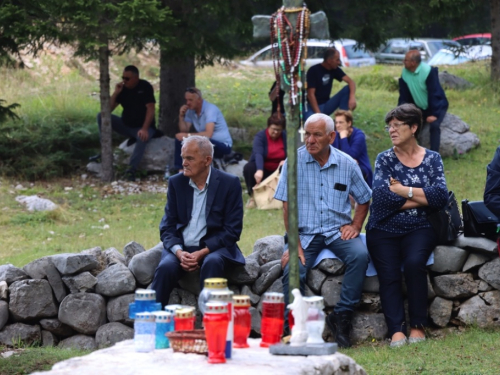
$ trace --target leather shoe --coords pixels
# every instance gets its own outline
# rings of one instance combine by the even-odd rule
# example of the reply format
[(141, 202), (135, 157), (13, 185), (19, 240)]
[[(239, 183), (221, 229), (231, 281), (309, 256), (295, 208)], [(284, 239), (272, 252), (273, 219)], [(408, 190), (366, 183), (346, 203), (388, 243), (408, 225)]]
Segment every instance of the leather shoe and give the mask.
[(351, 347), (350, 335), (352, 328), (352, 317), (353, 313), (349, 311), (343, 312), (334, 312), (328, 315), (326, 319), (326, 323), (334, 335), (336, 343), (338, 344), (339, 348), (347, 348)]

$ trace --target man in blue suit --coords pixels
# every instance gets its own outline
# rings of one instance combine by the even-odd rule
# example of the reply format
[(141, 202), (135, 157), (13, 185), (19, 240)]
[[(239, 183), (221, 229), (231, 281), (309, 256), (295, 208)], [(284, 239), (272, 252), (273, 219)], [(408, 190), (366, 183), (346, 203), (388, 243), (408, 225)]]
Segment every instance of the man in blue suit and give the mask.
[(241, 183), (238, 178), (211, 167), (214, 149), (208, 137), (192, 135), (191, 137), (184, 139), (181, 150), (183, 173), (170, 178), (164, 215), (160, 224), (160, 236), (164, 246), (161, 260), (155, 272), (152, 288), (156, 291), (158, 301), (164, 305), (168, 304), (170, 293), (184, 273), (200, 270), (200, 279), (202, 288), (206, 278), (224, 277), (228, 268), (245, 264), (244, 258), (236, 243), (239, 239), (242, 230), (243, 208)]

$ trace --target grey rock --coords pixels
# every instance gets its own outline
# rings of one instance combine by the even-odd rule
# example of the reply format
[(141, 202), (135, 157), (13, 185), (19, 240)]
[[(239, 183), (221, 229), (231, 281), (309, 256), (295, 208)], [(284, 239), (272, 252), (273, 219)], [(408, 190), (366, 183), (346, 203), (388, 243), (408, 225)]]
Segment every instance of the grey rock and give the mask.
[(272, 292), (283, 293), (283, 280), (282, 282), (283, 277), (280, 277), (274, 281), (272, 285), (268, 288), (266, 292)]
[(29, 325), (21, 323), (15, 323), (10, 325), (5, 326), (0, 332), (0, 344), (11, 346), (18, 345), (20, 342), (29, 345), (41, 342), (41, 330), (39, 325)]
[(336, 258), (326, 258), (328, 259), (324, 259), (319, 263), (318, 268), (319, 269), (324, 272), (330, 275), (338, 275), (343, 273), (345, 268), (344, 264), (340, 259)]
[(283, 236), (276, 235), (272, 235), (257, 240), (254, 245), (253, 252), (258, 254), (257, 259), (260, 266), (274, 260), (281, 259), (283, 254), (284, 244), (284, 240)]
[[(456, 152), (460, 154), (463, 154), (478, 146), (480, 142), (476, 134), (472, 133), (468, 124), (467, 124), (459, 117), (447, 112), (440, 126), (441, 132), (441, 139), (439, 153), (444, 157), (452, 156)], [(425, 123), (418, 137), (419, 143), (422, 147), (429, 148), (430, 144), (430, 126)]]
[(431, 281), (429, 274), (427, 274), (427, 280), (428, 296), (428, 300), (431, 300), (435, 298), (436, 296), (436, 292), (435, 294), (434, 288)]
[(242, 288), (241, 293), (243, 295), (248, 295), (250, 298), (251, 304), (254, 306), (259, 303), (260, 297), (260, 296), (254, 293), (248, 285), (244, 285)]
[(175, 288), (174, 288), (170, 294), (168, 303), (169, 305), (176, 304), (181, 304), (181, 299), (179, 293), (179, 289)]
[(470, 82), (462, 78), (449, 73), (446, 71), (442, 71), (444, 72), (439, 72), (439, 81), (442, 87), (447, 89), (451, 89), (460, 90), (469, 88), (473, 86)]
[(452, 312), (453, 306), (453, 301), (441, 298), (442, 297), (436, 297), (432, 302), (429, 308), (429, 313), (430, 317), (434, 324), (440, 327), (446, 327), (450, 320)]
[(492, 259), (488, 256), (483, 254), (471, 253), (468, 257), (462, 269), (462, 272), (467, 272), (474, 268), (482, 265)]
[(86, 165), (86, 167), (87, 171), (93, 173), (97, 175), (97, 177), (101, 177), (102, 176), (101, 171), (102, 173), (102, 167), (101, 163), (93, 162), (91, 162)]
[(480, 268), (478, 273), (479, 277), (493, 287), (498, 290), (500, 289), (500, 258), (497, 258), (492, 261), (485, 264)]
[(362, 293), (362, 294), (359, 305), (359, 310), (363, 311), (367, 311), (375, 313), (377, 313), (381, 312), (381, 308), (380, 295), (377, 293)]
[(314, 291), (312, 291), (310, 287), (306, 284), (305, 287), (305, 296), (314, 296), (318, 294), (314, 293)]
[(60, 337), (67, 337), (72, 335), (75, 333), (73, 329), (60, 321), (61, 320), (55, 319), (43, 319), (39, 322), (42, 328), (42, 329), (50, 332)]
[(277, 264), (267, 272), (259, 277), (255, 282), (252, 289), (253, 289), (254, 293), (259, 294), (259, 295), (265, 292), (272, 283), (280, 276), (282, 272), (281, 265)]
[(460, 305), (457, 319), (463, 323), (468, 324), (473, 324), (479, 327), (496, 327), (500, 326), (500, 291), (491, 291), (489, 292), (481, 293), (478, 295), (471, 298)]
[(243, 171), (244, 167), (247, 163), (247, 161), (245, 160), (241, 160), (237, 162), (239, 163), (233, 164), (226, 164), (224, 168), (225, 172), (236, 176), (241, 179), (243, 179)]
[[(154, 172), (164, 172), (166, 165), (174, 165), (174, 157), (175, 143), (173, 138), (163, 136), (163, 137), (151, 139), (147, 144), (146, 149), (139, 165), (138, 168), (142, 170)], [(125, 153), (126, 157), (122, 158), (114, 158), (117, 162), (124, 165), (128, 165), (130, 160), (130, 156), (135, 148), (135, 142), (133, 145), (127, 146), (127, 140), (126, 140), (118, 146)]]
[(478, 288), (479, 293), (480, 292), (485, 292), (493, 290), (493, 289), (489, 284), (482, 280), (480, 280)]
[(352, 322), (353, 328), (351, 332), (351, 339), (353, 343), (358, 343), (366, 340), (369, 338), (373, 338), (379, 340), (383, 340), (388, 332), (385, 320), (384, 315), (380, 313), (355, 313)]
[(497, 246), (496, 242), (493, 241), (486, 238), (480, 237), (466, 237), (462, 234), (454, 241), (453, 245), (457, 247), (464, 248), (472, 252), (481, 253), (485, 255), (496, 256), (498, 253)]
[(90, 272), (84, 272), (74, 276), (63, 276), (62, 279), (64, 283), (69, 289), (71, 293), (76, 293), (93, 291), (95, 286), (97, 283), (97, 278), (93, 276)]
[(63, 282), (60, 274), (55, 266), (49, 261), (45, 270), (47, 279), (53, 291), (53, 293), (58, 303), (59, 303), (66, 297), (67, 293)]
[(16, 281), (29, 279), (29, 277), (24, 271), (18, 268), (11, 264), (3, 264), (5, 265), (0, 265), (0, 282), (4, 281), (9, 285)]
[(52, 332), (44, 330), (41, 330), (41, 334), (42, 344), (43, 347), (53, 347), (57, 346), (58, 342), (59, 342), (57, 338)]
[(195, 295), (199, 295), (201, 291), (200, 280), (200, 270), (197, 270), (197, 271), (185, 273), (183, 277), (179, 280), (179, 287)]
[(113, 323), (108, 323), (100, 327), (99, 328), (96, 333), (95, 340), (97, 347), (100, 349), (111, 346), (118, 342), (134, 338), (134, 329), (126, 326), (126, 325), (116, 322), (111, 322)]
[(434, 264), (430, 266), (430, 269), (435, 272), (441, 273), (458, 272), (461, 270), (468, 256), (468, 252), (467, 251), (455, 246), (437, 246), (434, 251)]
[(94, 276), (95, 276), (104, 270), (107, 266), (107, 262), (101, 247), (95, 247), (87, 249), (86, 249), (80, 252), (81, 254), (94, 256), (98, 263), (98, 266), (90, 271)]
[(103, 251), (103, 255), (106, 261), (106, 263), (108, 267), (115, 264), (120, 264), (127, 265), (126, 259), (124, 255), (119, 252), (116, 248), (112, 247)]
[(282, 265), (281, 264), (281, 259), (276, 259), (278, 260), (271, 261), (267, 263), (260, 266), (259, 271), (259, 275), (261, 275), (265, 273), (271, 269), (273, 267), (278, 264)]
[(316, 268), (312, 268), (307, 273), (307, 277), (306, 281), (308, 286), (316, 293), (320, 293), (321, 289), (321, 287), (327, 276), (320, 270)]
[(259, 276), (259, 271), (260, 267), (258, 262), (253, 258), (247, 257), (245, 260), (245, 266), (232, 267), (229, 271), (227, 275), (228, 281), (232, 283), (240, 285), (243, 284), (251, 284), (255, 282)]
[(197, 299), (195, 295), (194, 294), (182, 289), (178, 289), (178, 293), (180, 298), (180, 304), (185, 305), (197, 307)]
[(106, 323), (106, 304), (104, 299), (100, 294), (86, 293), (69, 294), (62, 302), (59, 309), (58, 319), (63, 323), (66, 324), (78, 332), (89, 335), (95, 334), (95, 333), (100, 326)]
[(138, 283), (142, 285), (148, 285), (153, 279), (155, 270), (159, 263), (161, 259), (161, 254), (163, 250), (163, 245), (161, 242), (151, 249), (144, 252), (138, 254), (133, 257), (129, 263), (128, 267), (134, 275)]
[[(228, 285), (228, 289), (234, 293), (234, 295), (241, 295), (241, 289), (238, 285), (230, 284), (232, 285)], [(196, 293), (195, 294), (196, 296)], [(199, 293), (198, 294), (199, 296)]]
[(107, 317), (108, 321), (113, 322), (118, 322), (123, 323), (129, 325), (133, 325), (134, 320), (128, 317), (129, 304), (135, 301), (135, 293), (119, 296), (114, 298), (110, 298), (107, 304)]
[(248, 131), (246, 128), (228, 127), (229, 132), (233, 141), (252, 143), (253, 140)]
[(327, 277), (322, 286), (321, 290), (321, 294), (324, 298), (325, 306), (329, 307), (333, 307), (340, 300), (340, 296), (344, 275), (338, 276), (331, 276)]
[(0, 301), (0, 330), (3, 329), (3, 328), (7, 322), (9, 317), (9, 307), (7, 302), (5, 301)]
[(46, 272), (45, 270), (50, 259), (49, 257), (45, 257), (34, 260), (23, 267), (23, 270), (30, 278), (35, 279), (42, 279), (46, 278)]
[(47, 280), (34, 279), (13, 282), (10, 287), (10, 293), (9, 310), (13, 317), (17, 321), (31, 321), (37, 319), (53, 317), (57, 315), (57, 307), (52, 294), (52, 290)]
[(58, 347), (64, 349), (87, 350), (96, 350), (97, 346), (94, 338), (93, 337), (81, 334), (77, 334), (79, 335), (72, 336), (63, 340), (59, 343)]
[(0, 281), (0, 300), (7, 300), (8, 298), (8, 285), (6, 281)]
[(251, 315), (251, 321), (252, 333), (258, 335), (262, 334), (261, 333), (261, 315), (258, 309), (250, 306), (249, 311)]
[(127, 267), (132, 258), (136, 255), (145, 251), (144, 247), (134, 241), (131, 241), (124, 246), (123, 253), (125, 257)]
[(88, 271), (94, 269), (98, 266), (98, 261), (93, 255), (65, 253), (67, 254), (61, 254), (53, 255), (50, 257), (53, 263), (62, 275), (71, 275), (79, 272)]
[(364, 283), (363, 286), (363, 292), (372, 293), (379, 293), (379, 288), (380, 288), (378, 276), (377, 275), (369, 277), (365, 277)]
[(434, 291), (438, 296), (449, 299), (461, 299), (470, 297), (477, 294), (479, 282), (474, 280), (472, 274), (457, 274), (453, 275), (445, 275), (434, 277)]
[(109, 297), (113, 297), (134, 292), (136, 288), (135, 278), (129, 269), (124, 264), (119, 263), (111, 265), (97, 276), (96, 293)]

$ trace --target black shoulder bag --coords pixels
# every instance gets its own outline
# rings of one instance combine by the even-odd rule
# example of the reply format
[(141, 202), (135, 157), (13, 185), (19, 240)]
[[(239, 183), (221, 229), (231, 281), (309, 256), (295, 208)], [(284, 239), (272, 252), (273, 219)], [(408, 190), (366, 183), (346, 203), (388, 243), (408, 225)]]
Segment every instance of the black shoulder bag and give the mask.
[(490, 239), (496, 241), (497, 237), (497, 224), (500, 224), (500, 220), (486, 207), (483, 201), (469, 201), (466, 199), (462, 201), (462, 207), (464, 226), (464, 236), (469, 237), (485, 237)]
[(432, 212), (428, 215), (428, 219), (437, 234), (438, 241), (438, 245), (444, 245), (456, 239), (462, 230), (462, 220), (455, 195), (452, 191), (449, 191), (449, 196), (445, 207), (438, 211)]

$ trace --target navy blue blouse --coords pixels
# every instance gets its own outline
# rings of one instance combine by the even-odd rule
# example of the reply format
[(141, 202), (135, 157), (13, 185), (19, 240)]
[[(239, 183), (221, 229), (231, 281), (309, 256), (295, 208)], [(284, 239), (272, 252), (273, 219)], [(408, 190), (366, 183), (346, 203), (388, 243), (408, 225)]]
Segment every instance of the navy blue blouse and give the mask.
[[(410, 168), (402, 164), (392, 148), (379, 154), (376, 159), (372, 193), (372, 201), (369, 219), (365, 230), (377, 229), (393, 233), (408, 233), (417, 229), (431, 227), (427, 217), (428, 209), (440, 209), (444, 207), (448, 199), (448, 193), (442, 160), (439, 153), (426, 149), (424, 159), (418, 167)], [(390, 176), (408, 187), (423, 188), (429, 206), (400, 210), (408, 199), (390, 191)]]

